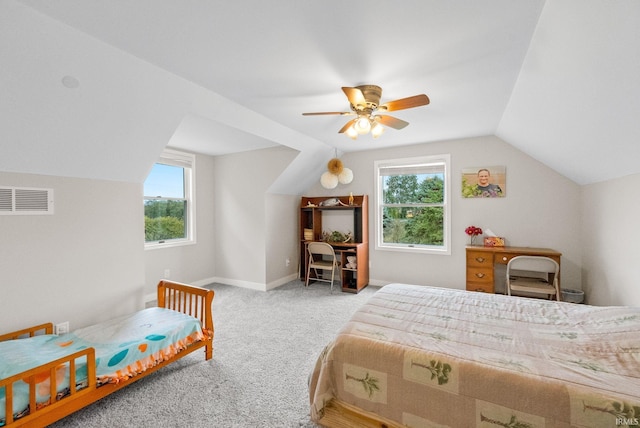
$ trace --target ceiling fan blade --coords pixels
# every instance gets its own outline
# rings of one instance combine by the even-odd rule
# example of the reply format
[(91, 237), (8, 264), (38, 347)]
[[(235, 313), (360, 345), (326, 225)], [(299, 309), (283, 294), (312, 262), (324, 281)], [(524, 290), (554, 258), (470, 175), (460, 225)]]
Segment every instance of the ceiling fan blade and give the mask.
[(414, 96), (396, 100), (385, 103), (379, 106), (378, 109), (388, 111), (394, 111), (412, 108), (421, 106), (426, 105), (430, 103), (428, 96), (424, 94)]
[(303, 113), (301, 114), (305, 116), (322, 115), (351, 115), (356, 114), (353, 112), (313, 112), (309, 113)]
[(355, 119), (353, 119), (346, 123), (338, 132), (339, 133), (343, 133), (351, 126), (356, 122), (357, 118)]
[(359, 88), (351, 87), (342, 87), (343, 91), (347, 97), (351, 105), (355, 106), (359, 106), (362, 108), (366, 107), (366, 100), (363, 93)]
[(386, 115), (377, 115), (374, 119), (383, 125), (396, 129), (401, 129), (409, 125), (409, 122), (390, 116)]

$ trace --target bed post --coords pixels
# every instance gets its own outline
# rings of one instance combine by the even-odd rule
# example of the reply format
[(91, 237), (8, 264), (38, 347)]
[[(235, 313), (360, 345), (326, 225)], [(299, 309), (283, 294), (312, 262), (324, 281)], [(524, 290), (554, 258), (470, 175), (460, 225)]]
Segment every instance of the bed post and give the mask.
[(212, 304), (215, 292), (213, 290), (209, 290), (205, 297), (205, 307), (207, 308), (205, 320), (204, 324), (204, 328), (209, 332), (211, 337), (207, 342), (207, 344), (205, 347), (205, 359), (208, 360), (212, 359), (213, 351), (213, 344), (214, 328), (212, 314)]

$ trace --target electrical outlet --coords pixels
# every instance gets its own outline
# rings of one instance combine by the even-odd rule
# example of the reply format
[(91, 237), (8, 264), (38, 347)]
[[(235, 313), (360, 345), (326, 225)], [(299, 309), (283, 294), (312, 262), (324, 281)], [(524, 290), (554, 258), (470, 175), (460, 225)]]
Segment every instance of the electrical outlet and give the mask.
[(286, 258), (285, 262), (285, 266), (288, 267), (289, 267), (291, 262), (290, 259), (291, 258)]
[(164, 272), (164, 277), (165, 279), (169, 279), (171, 274), (171, 273), (170, 269), (165, 269)]
[(60, 323), (55, 325), (55, 333), (59, 335), (69, 333), (70, 330), (69, 321), (65, 321), (67, 322)]

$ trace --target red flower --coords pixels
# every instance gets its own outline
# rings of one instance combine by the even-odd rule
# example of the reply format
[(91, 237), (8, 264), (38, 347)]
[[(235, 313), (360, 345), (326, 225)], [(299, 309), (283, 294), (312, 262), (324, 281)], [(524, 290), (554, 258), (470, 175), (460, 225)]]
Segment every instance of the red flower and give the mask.
[(470, 236), (476, 236), (482, 234), (483, 232), (481, 228), (474, 226), (470, 226), (465, 229), (465, 233)]

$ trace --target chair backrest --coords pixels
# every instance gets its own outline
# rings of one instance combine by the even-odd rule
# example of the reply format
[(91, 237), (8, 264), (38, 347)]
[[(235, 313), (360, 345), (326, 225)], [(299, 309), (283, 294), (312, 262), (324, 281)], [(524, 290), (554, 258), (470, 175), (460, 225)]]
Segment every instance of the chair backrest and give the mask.
[(518, 256), (511, 259), (510, 260), (507, 265), (507, 275), (513, 270), (543, 273), (547, 274), (551, 273), (557, 276), (559, 270), (559, 266), (557, 262), (551, 258), (539, 256)]
[(330, 244), (323, 242), (310, 242), (308, 245), (308, 250), (310, 254), (316, 254), (329, 255), (335, 258), (335, 253), (333, 248)]

